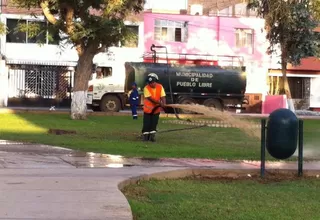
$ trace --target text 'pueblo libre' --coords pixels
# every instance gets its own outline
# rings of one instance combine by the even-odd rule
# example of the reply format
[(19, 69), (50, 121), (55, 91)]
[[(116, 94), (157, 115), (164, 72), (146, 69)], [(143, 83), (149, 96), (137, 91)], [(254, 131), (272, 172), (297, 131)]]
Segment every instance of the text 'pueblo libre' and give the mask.
[(204, 82), (199, 82), (199, 78), (202, 79), (204, 78), (211, 79), (215, 76), (211, 73), (205, 73), (187, 72), (176, 72), (176, 76), (181, 77), (189, 77), (190, 79), (190, 81), (178, 81), (176, 82), (176, 86), (183, 87), (205, 87), (210, 88), (212, 87), (212, 83)]

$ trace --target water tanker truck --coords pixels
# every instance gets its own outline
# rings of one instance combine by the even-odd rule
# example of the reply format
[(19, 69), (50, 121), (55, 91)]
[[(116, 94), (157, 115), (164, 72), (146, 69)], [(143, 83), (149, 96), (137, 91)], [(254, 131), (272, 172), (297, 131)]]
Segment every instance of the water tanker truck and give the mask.
[[(146, 78), (149, 73), (155, 73), (159, 76), (159, 80), (167, 93), (167, 104), (202, 104), (207, 106), (214, 107), (221, 110), (225, 108), (240, 108), (244, 100), (244, 95), (246, 88), (246, 78), (243, 67), (237, 70), (231, 69), (227, 69), (217, 66), (195, 66), (154, 63), (134, 62), (127, 62), (123, 64), (98, 64), (103, 71), (103, 77), (99, 79), (93, 78), (89, 83), (89, 87), (87, 95), (87, 105), (93, 109), (108, 112), (117, 112), (125, 108), (128, 103), (128, 93), (131, 89), (131, 85), (136, 82), (138, 86), (138, 90), (140, 95), (141, 105), (143, 105), (143, 89), (146, 84)], [(186, 112), (180, 111), (180, 113), (188, 113)]]

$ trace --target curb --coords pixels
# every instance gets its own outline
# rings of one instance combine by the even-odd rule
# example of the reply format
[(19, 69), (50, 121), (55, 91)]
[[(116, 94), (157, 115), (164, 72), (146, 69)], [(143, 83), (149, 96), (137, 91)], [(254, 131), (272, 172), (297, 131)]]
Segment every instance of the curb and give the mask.
[[(171, 171), (159, 172), (147, 175), (143, 175), (136, 177), (130, 178), (119, 183), (118, 187), (121, 192), (126, 186), (128, 186), (132, 184), (136, 184), (140, 181), (144, 181), (154, 179), (159, 180), (174, 179), (178, 179), (190, 177), (201, 177), (203, 178), (208, 177), (212, 178), (217, 177), (221, 178), (222, 177), (234, 178), (243, 177), (248, 177), (248, 174), (253, 175), (260, 175), (260, 169), (224, 169), (192, 168), (188, 168), (186, 169), (180, 169)], [(297, 174), (298, 170), (286, 169), (269, 169), (264, 176), (268, 176), (268, 173), (289, 174)], [(314, 177), (320, 174), (320, 170), (303, 170), (303, 177)]]

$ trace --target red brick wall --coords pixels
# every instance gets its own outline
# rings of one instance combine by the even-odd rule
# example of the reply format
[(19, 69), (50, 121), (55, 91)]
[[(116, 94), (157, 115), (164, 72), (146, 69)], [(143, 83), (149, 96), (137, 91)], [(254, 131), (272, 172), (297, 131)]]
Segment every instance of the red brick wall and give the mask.
[(1, 0), (2, 6), (2, 13), (9, 14), (32, 14), (30, 13), (41, 14), (42, 12), (42, 10), (40, 9), (31, 9), (31, 10), (14, 7), (11, 3), (10, 5), (10, 0)]

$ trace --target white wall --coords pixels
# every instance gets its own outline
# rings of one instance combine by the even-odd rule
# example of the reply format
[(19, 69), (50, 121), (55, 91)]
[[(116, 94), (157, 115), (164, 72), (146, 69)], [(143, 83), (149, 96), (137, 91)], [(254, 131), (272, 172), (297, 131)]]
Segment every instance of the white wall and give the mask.
[(320, 76), (318, 77), (312, 78), (311, 81), (310, 98), (310, 107), (315, 107), (320, 108)]
[(228, 7), (219, 11), (219, 15), (222, 16), (235, 16), (233, 15), (240, 16), (256, 16), (257, 13), (255, 11), (251, 10), (247, 11), (247, 3), (238, 3), (238, 4), (231, 6)]
[(108, 49), (109, 53), (100, 53), (95, 56), (93, 60), (93, 62), (99, 64), (99, 63), (103, 63), (109, 60), (111, 61), (128, 62), (126, 61), (137, 62), (142, 62), (143, 60), (143, 49), (137, 48), (121, 48), (113, 47)]
[(2, 60), (0, 62), (0, 107), (4, 107), (7, 106), (8, 88), (8, 70), (6, 66), (5, 67), (5, 62), (6, 61)]
[(258, 93), (263, 95), (263, 96), (267, 94), (268, 90), (267, 79), (268, 68), (267, 65), (261, 65), (260, 66), (258, 62), (248, 62), (246, 65), (247, 80), (246, 93)]
[(56, 62), (60, 61), (66, 62), (71, 61), (75, 62), (78, 60), (78, 56), (75, 50), (71, 49), (71, 47), (60, 49), (59, 46), (51, 45), (46, 45), (40, 46), (36, 44), (32, 44), (10, 43), (6, 43), (5, 48), (2, 52), (6, 57), (7, 59), (12, 60), (38, 61), (56, 61)]
[(172, 10), (176, 10), (187, 9), (188, 7), (188, 0), (146, 0), (145, 9), (155, 9)]

